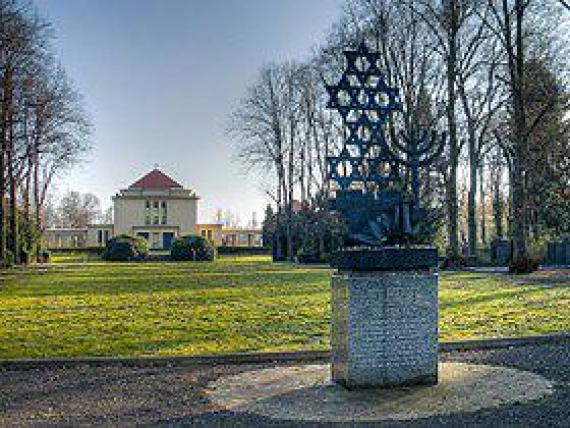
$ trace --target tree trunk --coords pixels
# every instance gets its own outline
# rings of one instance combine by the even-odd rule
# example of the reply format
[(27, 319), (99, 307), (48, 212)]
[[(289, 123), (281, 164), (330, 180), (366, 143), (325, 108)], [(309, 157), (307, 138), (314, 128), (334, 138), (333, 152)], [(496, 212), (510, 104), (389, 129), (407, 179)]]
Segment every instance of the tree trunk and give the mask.
[(516, 59), (518, 74), (514, 99), (515, 103), (515, 124), (517, 143), (518, 148), (517, 153), (517, 160), (514, 166), (514, 175), (513, 204), (514, 211), (513, 234), (513, 265), (526, 263), (528, 258), (527, 239), (527, 211), (526, 176), (528, 157), (528, 144), (526, 120), (523, 96), (524, 73), (523, 22), (523, 13), (524, 7), (520, 0), (516, 0), (517, 30), (517, 50)]
[(495, 231), (495, 238), (503, 238), (503, 217), (502, 200), (500, 190), (500, 183), (497, 181), (494, 185), (494, 191), (493, 208)]
[(11, 93), (11, 67), (6, 67), (3, 77), (2, 92), (2, 100), (0, 116), (0, 175), (0, 258), (4, 264), (6, 257), (7, 244), (6, 223), (6, 161), (7, 141), (8, 135), (7, 124), (9, 101), (8, 93)]
[(487, 241), (486, 218), (486, 198), (484, 182), (484, 174), (483, 167), (484, 166), (480, 165), (479, 172), (479, 183), (480, 187), (479, 190), (480, 198), (481, 232), (481, 242), (483, 246), (487, 246)]
[[(516, 20), (516, 38), (515, 42), (516, 54), (511, 43), (510, 21), (508, 19), (505, 24), (507, 42), (510, 46), (509, 64), (511, 83), (514, 118), (513, 124), (514, 128), (515, 146), (512, 170), (512, 241), (513, 245), (512, 264), (517, 271), (527, 271), (529, 258), (527, 244), (528, 229), (527, 213), (526, 176), (528, 157), (528, 139), (523, 95), (524, 75), (523, 19), (524, 15), (524, 6), (521, 0), (516, 0), (515, 4)], [(509, 12), (507, 0), (503, 0), (503, 12), (507, 17)]]
[(292, 231), (292, 222), (293, 212), (292, 214), (294, 179), (294, 143), (295, 137), (294, 124), (294, 120), (290, 118), (290, 141), (288, 165), (288, 183), (287, 224), (286, 231), (287, 229), (287, 258), (290, 263), (294, 260), (294, 253)]
[(13, 254), (15, 263), (20, 265), (20, 249), (19, 242), (18, 221), (17, 198), (17, 183), (14, 168), (15, 158), (14, 154), (15, 148), (14, 144), (13, 121), (13, 112), (11, 109), (9, 116), (9, 133), (7, 149), (7, 161), (9, 185), (10, 215), (10, 234), (11, 236), (9, 249)]
[[(17, 222), (17, 193), (16, 179), (14, 171), (14, 125), (13, 120), (14, 114), (13, 107), (13, 70), (11, 66), (7, 66), (4, 73), (3, 92), (2, 121), (2, 163), (1, 167), (2, 171), (2, 177), (0, 189), (0, 193), (2, 197), (2, 217), (0, 220), (2, 227), (1, 247), (5, 257), (7, 247), (13, 254), (15, 263), (19, 263), (19, 252)], [(9, 192), (9, 218), (10, 238), (9, 243), (7, 239), (6, 220), (6, 209), (4, 204), (7, 189)]]
[(501, 158), (501, 150), (498, 148), (493, 158), (492, 169), (490, 174), (492, 198), (492, 204), (494, 227), (494, 238), (497, 239), (503, 238), (504, 233), (503, 230), (503, 200), (501, 192), (501, 183), (503, 176), (503, 171), (500, 158)]
[(477, 239), (477, 231), (476, 208), (477, 167), (477, 165), (473, 165), (471, 160), (469, 167), (470, 175), (467, 206), (468, 238), (468, 253), (469, 257), (476, 257)]
[[(306, 181), (305, 183), (306, 177), (305, 173), (306, 153), (306, 145), (307, 139), (300, 148), (299, 171), (299, 178), (300, 188), (301, 202), (305, 202), (307, 200), (306, 189)], [(307, 135), (308, 137), (308, 132)]]
[(31, 217), (31, 208), (30, 197), (31, 181), (33, 166), (33, 160), (31, 150), (27, 154), (27, 166), (24, 183), (23, 196), (23, 217), (26, 230), (25, 231), (25, 241), (23, 244), (28, 251), (29, 257), (33, 256), (32, 255), (31, 251), (34, 245), (35, 229)]
[(476, 217), (477, 209), (476, 203), (477, 181), (478, 166), (479, 166), (478, 154), (476, 148), (476, 139), (474, 125), (475, 124), (471, 123), (468, 125), (469, 131), (468, 140), (469, 170), (469, 185), (467, 205), (468, 247), (468, 256), (471, 258), (477, 258), (477, 221)]
[[(35, 141), (32, 154), (33, 158), (33, 173), (32, 181), (34, 201), (35, 217), (35, 226), (37, 231), (43, 236), (44, 228), (42, 214), (42, 202), (40, 194), (39, 167), (39, 162), (38, 143)], [(36, 259), (39, 260), (42, 258), (40, 253), (42, 245), (41, 238), (36, 247)]]
[(306, 145), (307, 149), (307, 159), (308, 165), (307, 176), (307, 196), (310, 201), (312, 197), (313, 166), (313, 151), (311, 141), (313, 133), (315, 128), (314, 123), (314, 114), (311, 106), (309, 106), (308, 123), (308, 133)]
[(449, 50), (447, 60), (447, 91), (448, 99), (446, 112), (448, 124), (449, 138), (449, 170), (448, 179), (446, 185), (446, 194), (448, 225), (448, 259), (457, 260), (459, 256), (458, 225), (457, 179), (457, 171), (459, 152), (457, 137), (456, 116), (455, 112), (456, 94), (455, 85), (457, 74), (456, 68), (457, 64), (457, 41), (458, 13), (457, 0), (449, 1), (450, 27), (448, 31), (448, 44)]

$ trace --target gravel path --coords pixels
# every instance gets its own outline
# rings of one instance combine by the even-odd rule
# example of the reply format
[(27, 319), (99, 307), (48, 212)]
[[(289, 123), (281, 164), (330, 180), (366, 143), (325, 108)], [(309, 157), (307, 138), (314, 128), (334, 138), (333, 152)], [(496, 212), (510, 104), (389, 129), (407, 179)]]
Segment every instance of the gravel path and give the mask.
[[(243, 365), (140, 368), (134, 367), (85, 365), (65, 368), (23, 369), (0, 369), (0, 426), (76, 426), (81, 425), (114, 426), (240, 426), (244, 427), (263, 426), (280, 427), (301, 426), (305, 427), (324, 426), (316, 424), (301, 424), (289, 421), (277, 421), (248, 414), (237, 414), (217, 408), (206, 399), (203, 390), (204, 385), (220, 376), (276, 365), (258, 365)], [(369, 424), (360, 426), (506, 426), (570, 426), (570, 339), (556, 344), (545, 344), (481, 351), (442, 353), (441, 360), (506, 366), (535, 372), (557, 383), (555, 394), (539, 401), (472, 413), (425, 419), (402, 423)]]

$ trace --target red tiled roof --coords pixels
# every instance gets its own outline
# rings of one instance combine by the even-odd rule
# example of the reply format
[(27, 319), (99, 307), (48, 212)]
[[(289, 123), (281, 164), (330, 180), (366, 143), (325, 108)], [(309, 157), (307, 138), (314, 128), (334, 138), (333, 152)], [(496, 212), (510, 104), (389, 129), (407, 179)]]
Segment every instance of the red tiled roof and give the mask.
[(162, 189), (179, 188), (184, 187), (178, 183), (158, 169), (154, 169), (145, 175), (134, 183), (129, 186), (129, 188), (148, 189)]
[(292, 212), (297, 213), (298, 213), (304, 210), (305, 208), (305, 204), (297, 200), (292, 200), (291, 204), (291, 208)]

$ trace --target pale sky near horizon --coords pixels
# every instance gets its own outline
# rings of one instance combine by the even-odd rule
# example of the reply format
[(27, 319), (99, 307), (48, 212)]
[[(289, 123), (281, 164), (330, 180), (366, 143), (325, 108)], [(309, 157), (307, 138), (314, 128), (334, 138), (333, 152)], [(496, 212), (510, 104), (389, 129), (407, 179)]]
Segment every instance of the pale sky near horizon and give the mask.
[(58, 57), (83, 95), (95, 128), (92, 140), (94, 147), (88, 162), (65, 173), (56, 188), (59, 194), (69, 190), (95, 193), (105, 207), (109, 206), (111, 196), (149, 171), (157, 164), (165, 172), (200, 195), (200, 221), (210, 221), (218, 208), (237, 212), (244, 224), (255, 210), (261, 219), (267, 199), (254, 179), (243, 175), (239, 166), (232, 161), (231, 142), (225, 134), (228, 114), (244, 93), (246, 86), (255, 80), (259, 68), (266, 62), (306, 58), (314, 46), (323, 41), (330, 27), (341, 13), (342, 0), (35, 0), (39, 12), (53, 24), (56, 35), (55, 47)]

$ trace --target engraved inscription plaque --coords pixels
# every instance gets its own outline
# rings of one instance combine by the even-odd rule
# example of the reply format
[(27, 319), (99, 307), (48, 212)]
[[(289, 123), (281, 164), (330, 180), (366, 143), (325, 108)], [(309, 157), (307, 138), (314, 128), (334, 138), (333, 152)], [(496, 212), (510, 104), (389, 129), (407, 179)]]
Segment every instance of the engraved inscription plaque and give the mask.
[(398, 272), (394, 273), (376, 273), (353, 275), (349, 273), (338, 273), (333, 275), (332, 286), (332, 322), (331, 331), (333, 380), (350, 388), (369, 387), (380, 387), (421, 383), (432, 384), (437, 382), (438, 323), (437, 272)]

